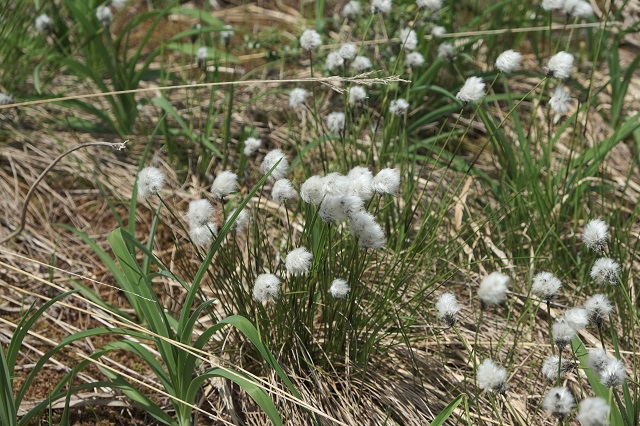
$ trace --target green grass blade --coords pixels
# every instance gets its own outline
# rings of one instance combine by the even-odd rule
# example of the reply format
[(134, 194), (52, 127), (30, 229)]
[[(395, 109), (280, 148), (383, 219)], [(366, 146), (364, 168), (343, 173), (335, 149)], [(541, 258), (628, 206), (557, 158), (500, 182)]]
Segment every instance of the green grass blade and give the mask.
[(443, 425), (447, 421), (454, 411), (462, 401), (465, 398), (462, 394), (457, 397), (446, 407), (440, 413), (430, 424), (430, 426), (439, 426)]

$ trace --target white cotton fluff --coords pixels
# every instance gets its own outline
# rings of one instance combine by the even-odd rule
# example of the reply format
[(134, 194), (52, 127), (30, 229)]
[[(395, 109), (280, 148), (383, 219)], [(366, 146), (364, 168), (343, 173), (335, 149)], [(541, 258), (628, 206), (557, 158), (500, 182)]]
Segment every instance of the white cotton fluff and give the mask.
[(320, 205), (324, 197), (324, 181), (322, 177), (313, 175), (309, 178), (301, 185), (300, 190), (300, 195), (303, 200), (307, 203), (314, 205)]
[(323, 196), (340, 196), (346, 194), (348, 190), (349, 186), (349, 181), (346, 176), (336, 172), (333, 172), (322, 178), (323, 186), (322, 185)]
[(380, 194), (388, 194), (392, 195), (396, 194), (399, 188), (400, 184), (400, 172), (396, 169), (386, 168), (379, 171), (373, 178), (371, 182), (371, 186), (374, 192)]
[(283, 178), (284, 179), (277, 180), (274, 184), (271, 191), (271, 195), (274, 200), (275, 201), (280, 204), (284, 204), (286, 201), (294, 199), (297, 197), (297, 193), (291, 182), (287, 179)]
[(595, 294), (586, 300), (584, 307), (587, 311), (591, 319), (595, 322), (598, 327), (601, 327), (609, 316), (613, 311), (613, 307), (606, 295), (602, 294)]
[(593, 9), (589, 2), (582, 0), (566, 0), (563, 5), (563, 9), (566, 14), (573, 17), (586, 19), (593, 16)]
[(322, 44), (322, 40), (320, 34), (315, 31), (311, 29), (306, 29), (302, 34), (300, 38), (300, 44), (303, 49), (310, 50), (314, 49), (318, 47)]
[(147, 198), (152, 195), (155, 195), (163, 188), (166, 177), (162, 171), (154, 167), (146, 167), (139, 173), (137, 187), (139, 195), (144, 198)]
[(519, 69), (522, 58), (522, 56), (520, 53), (513, 50), (507, 50), (499, 55), (496, 61), (496, 67), (500, 72), (505, 73), (509, 73)]
[(623, 384), (626, 376), (625, 368), (623, 363), (619, 360), (614, 358), (609, 358), (600, 371), (599, 376), (600, 381), (605, 387), (611, 388), (619, 386)]
[(378, 249), (384, 247), (386, 240), (383, 230), (372, 215), (365, 211), (361, 211), (352, 216), (349, 226), (350, 231), (358, 240), (359, 245), (364, 248)]
[(425, 61), (423, 55), (422, 55), (418, 52), (412, 52), (406, 55), (405, 56), (405, 62), (408, 68), (414, 69), (423, 65)]
[(333, 280), (329, 290), (332, 296), (335, 298), (341, 299), (346, 298), (350, 290), (350, 286), (346, 280), (340, 278)]
[(304, 89), (300, 88), (295, 88), (290, 92), (289, 97), (289, 106), (294, 109), (301, 107), (306, 101), (308, 95), (308, 91)]
[(376, 13), (389, 13), (391, 10), (392, 4), (391, 0), (372, 0), (371, 3), (371, 12), (375, 14)]
[(558, 348), (559, 351), (563, 351), (566, 346), (576, 335), (576, 331), (567, 321), (564, 317), (559, 317), (554, 323), (552, 327), (552, 335), (554, 342)]
[(507, 372), (505, 368), (499, 366), (493, 361), (489, 359), (485, 359), (478, 367), (477, 372), (477, 385), (485, 392), (505, 393), (506, 387)]
[(361, 6), (359, 2), (354, 0), (347, 2), (342, 11), (342, 16), (347, 19), (352, 19), (356, 17), (361, 14)]
[(351, 63), (350, 67), (353, 71), (357, 73), (361, 73), (373, 67), (371, 62), (367, 57), (363, 56), (356, 56), (352, 62)]
[(563, 114), (569, 111), (571, 107), (572, 101), (570, 94), (562, 86), (557, 86), (554, 91), (554, 93), (550, 99), (549, 104), (553, 111), (559, 114)]
[(225, 46), (229, 45), (232, 38), (233, 38), (234, 32), (231, 26), (229, 25), (224, 25), (223, 28), (224, 28), (220, 33), (220, 38), (222, 42)]
[(217, 227), (213, 222), (209, 222), (204, 225), (196, 226), (190, 228), (190, 233), (193, 243), (199, 246), (204, 247), (208, 247), (211, 243), (213, 239), (218, 233)]
[(352, 195), (344, 195), (339, 197), (339, 204), (342, 211), (347, 217), (351, 217), (356, 214), (364, 210), (364, 201), (360, 197)]
[(130, 1), (128, 0), (111, 0), (110, 2), (111, 6), (112, 6), (117, 9), (121, 9)]
[(261, 169), (265, 174), (271, 170), (275, 166), (272, 173), (271, 173), (270, 177), (276, 181), (285, 177), (288, 171), (289, 163), (283, 151), (279, 149), (276, 149), (269, 152), (264, 158), (261, 165)]
[(261, 146), (262, 144), (262, 140), (257, 138), (252, 137), (248, 137), (244, 142), (244, 149), (243, 151), (244, 155), (248, 157), (254, 155)]
[(208, 48), (203, 46), (198, 49), (196, 57), (197, 64), (202, 67), (207, 60), (208, 56)]
[(280, 284), (280, 279), (272, 274), (261, 274), (256, 278), (253, 290), (253, 295), (255, 300), (261, 303), (269, 301), (275, 302), (279, 298)]
[(189, 207), (186, 214), (187, 219), (191, 228), (194, 228), (206, 225), (209, 223), (211, 217), (214, 213), (214, 208), (208, 200), (204, 199), (198, 199), (190, 202)]
[(607, 245), (608, 233), (608, 226), (602, 219), (593, 219), (585, 226), (582, 237), (583, 242), (587, 248), (601, 253)]
[(457, 92), (456, 98), (465, 103), (475, 102), (481, 99), (485, 94), (485, 84), (481, 77), (472, 76), (467, 79), (462, 87), (458, 93)]
[(223, 171), (217, 175), (212, 184), (211, 192), (214, 197), (221, 199), (226, 196), (236, 191), (237, 187), (237, 174), (230, 171)]
[(478, 290), (478, 295), (483, 307), (501, 304), (506, 298), (506, 294), (510, 280), (508, 276), (496, 271), (494, 271), (482, 280)]
[(287, 270), (290, 274), (294, 276), (307, 274), (309, 271), (313, 257), (313, 256), (305, 247), (301, 247), (293, 250), (287, 254), (285, 261), (285, 265)]
[(332, 112), (326, 116), (326, 123), (329, 130), (334, 133), (339, 133), (344, 129), (345, 125), (345, 117), (344, 113), (340, 112)]
[(575, 401), (573, 396), (567, 387), (555, 387), (550, 389), (543, 401), (543, 408), (554, 415), (556, 418), (562, 419), (569, 414), (575, 405)]
[(14, 101), (13, 97), (4, 93), (0, 93), (0, 105), (8, 105), (14, 103)]
[(431, 31), (431, 35), (436, 38), (441, 38), (446, 34), (446, 30), (444, 27), (440, 26), (434, 26)]
[[(232, 225), (230, 230), (234, 230), (238, 232), (242, 232), (246, 228), (249, 218), (249, 216), (244, 207), (239, 213)], [(238, 209), (237, 208), (231, 212), (230, 216), (227, 218), (226, 223), (228, 223), (231, 219)]]
[(340, 201), (341, 197), (328, 195), (324, 197), (321, 203), (318, 211), (318, 215), (324, 223), (328, 224), (332, 224), (342, 222), (347, 219), (347, 215), (343, 210)]
[(538, 296), (542, 299), (546, 301), (550, 301), (554, 297), (555, 297), (561, 288), (562, 284), (560, 280), (553, 275), (552, 273), (548, 272), (542, 272), (534, 275), (532, 286), (532, 293)]
[(341, 55), (339, 51), (333, 51), (328, 54), (325, 62), (325, 66), (328, 71), (332, 71), (344, 65), (344, 59)]
[(389, 111), (392, 114), (398, 116), (402, 116), (407, 110), (409, 106), (408, 102), (404, 99), (396, 99), (398, 100), (393, 100), (390, 102)]
[(429, 10), (433, 12), (440, 10), (442, 6), (443, 0), (416, 0), (416, 5), (421, 9), (425, 9)]
[(455, 59), (455, 50), (452, 44), (448, 43), (443, 43), (439, 45), (438, 49), (438, 53), (437, 53), (439, 58), (453, 62)]
[(101, 23), (103, 27), (107, 27), (110, 26), (113, 18), (113, 15), (110, 8), (106, 6), (102, 5), (96, 9), (96, 14), (95, 14), (97, 18)]
[(570, 326), (577, 331), (585, 329), (588, 325), (589, 319), (589, 314), (587, 310), (583, 308), (579, 307), (575, 307), (565, 311), (564, 316), (565, 319)]
[(562, 51), (555, 55), (550, 58), (548, 63), (546, 67), (547, 73), (552, 74), (556, 78), (563, 80), (569, 77), (572, 71), (574, 58), (572, 54)]
[(599, 376), (609, 361), (609, 357), (605, 350), (601, 348), (592, 348), (588, 350), (587, 361), (587, 365), (592, 369), (593, 373)]
[(617, 262), (612, 259), (608, 258), (598, 258), (592, 268), (590, 274), (592, 278), (599, 284), (604, 285), (618, 285), (618, 276), (620, 272), (620, 266)]
[(357, 85), (350, 88), (349, 93), (349, 98), (348, 102), (352, 107), (359, 104), (363, 103), (367, 97), (365, 87)]
[(35, 23), (36, 30), (41, 33), (45, 34), (50, 32), (53, 28), (53, 21), (49, 16), (45, 14), (41, 14), (36, 18)]
[[(562, 375), (567, 374), (575, 369), (576, 364), (570, 360), (563, 358), (561, 361), (559, 355), (550, 355), (544, 362), (542, 368), (542, 373), (548, 380), (552, 381), (556, 380), (559, 372), (561, 376)], [(561, 362), (561, 366), (559, 365)]]
[(418, 40), (416, 32), (410, 28), (404, 28), (400, 31), (399, 36), (400, 42), (402, 47), (408, 51), (412, 51), (416, 49), (418, 44)]
[(367, 167), (357, 166), (350, 170), (347, 176), (348, 189), (346, 194), (357, 196), (366, 201), (370, 200), (373, 196), (374, 192), (372, 186), (373, 174)]
[(354, 59), (358, 52), (358, 48), (353, 44), (349, 43), (345, 43), (340, 47), (339, 52), (343, 59), (348, 60)]
[(564, 5), (565, 1), (566, 0), (543, 0), (542, 3), (542, 8), (547, 11), (562, 9)]
[(453, 327), (457, 320), (457, 316), (461, 309), (454, 294), (447, 292), (441, 295), (438, 299), (435, 306), (438, 313), (438, 318), (443, 322), (449, 327)]
[(610, 426), (609, 419), (610, 407), (606, 400), (600, 397), (587, 397), (579, 403), (579, 412), (576, 418), (582, 426)]

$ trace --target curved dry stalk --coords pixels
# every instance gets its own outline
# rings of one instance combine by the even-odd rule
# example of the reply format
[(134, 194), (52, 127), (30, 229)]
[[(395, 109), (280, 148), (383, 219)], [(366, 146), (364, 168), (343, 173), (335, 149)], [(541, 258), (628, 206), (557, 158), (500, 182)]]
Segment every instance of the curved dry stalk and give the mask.
[(65, 151), (57, 157), (48, 165), (31, 186), (25, 198), (21, 212), (19, 225), (17, 229), (4, 238), (0, 239), (0, 246), (18, 235), (24, 230), (26, 223), (26, 219), (27, 209), (30, 201), (35, 192), (35, 190), (39, 184), (53, 167), (63, 158), (67, 155), (82, 148), (94, 146), (105, 146), (117, 149), (118, 150), (124, 150), (128, 141), (126, 141), (119, 143), (97, 141), (95, 142), (90, 142), (81, 144), (73, 147)]

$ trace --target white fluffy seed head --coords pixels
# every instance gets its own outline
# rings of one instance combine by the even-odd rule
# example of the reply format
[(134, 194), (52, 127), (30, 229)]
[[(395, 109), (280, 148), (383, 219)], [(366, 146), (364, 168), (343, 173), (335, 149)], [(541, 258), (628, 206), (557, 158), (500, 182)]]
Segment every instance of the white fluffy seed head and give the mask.
[(416, 5), (421, 9), (426, 9), (435, 12), (441, 9), (443, 1), (441, 0), (416, 0)]
[(367, 57), (363, 56), (356, 56), (352, 62), (351, 63), (350, 67), (353, 71), (357, 73), (361, 73), (373, 67), (371, 62)]
[(582, 426), (609, 426), (609, 420), (610, 406), (605, 399), (598, 397), (588, 397), (581, 401), (579, 407), (579, 412), (576, 418)]
[(500, 72), (505, 73), (510, 73), (518, 69), (519, 69), (522, 58), (522, 56), (520, 53), (513, 50), (507, 50), (499, 55), (496, 61), (496, 67)]
[(220, 33), (220, 38), (222, 42), (225, 46), (229, 45), (232, 38), (233, 38), (234, 32), (231, 26), (229, 25), (224, 25), (223, 28), (224, 28)]
[(606, 295), (602, 294), (596, 294), (585, 301), (584, 307), (587, 311), (591, 319), (595, 322), (598, 327), (602, 327), (605, 321), (613, 311), (613, 307)]
[(289, 99), (289, 106), (294, 109), (301, 107), (306, 101), (308, 95), (308, 91), (302, 88), (295, 88), (290, 92)]
[(163, 188), (166, 178), (165, 174), (157, 168), (153, 167), (146, 167), (139, 173), (137, 186), (139, 195), (144, 198), (147, 198), (152, 195), (155, 195)]
[(294, 199), (297, 197), (297, 193), (291, 182), (287, 179), (280, 179), (275, 182), (272, 188), (271, 194), (274, 201), (280, 204), (284, 204), (286, 201)]
[(375, 14), (378, 13), (382, 13), (386, 14), (390, 12), (391, 10), (392, 5), (392, 1), (390, 0), (372, 0), (371, 3), (371, 12)]
[(350, 286), (346, 280), (339, 278), (334, 280), (333, 281), (329, 291), (333, 297), (341, 299), (346, 298), (350, 290)]
[(96, 14), (95, 14), (97, 18), (101, 23), (103, 27), (109, 27), (111, 24), (113, 17), (111, 10), (108, 6), (100, 5), (96, 10)]
[(189, 207), (186, 214), (187, 219), (191, 228), (195, 228), (207, 225), (210, 221), (211, 216), (214, 214), (214, 208), (208, 200), (204, 199), (198, 199), (190, 202)]
[(407, 67), (413, 69), (419, 67), (423, 65), (425, 61), (423, 55), (418, 52), (412, 52), (406, 55), (405, 56), (405, 62)]
[(190, 233), (193, 243), (199, 246), (204, 247), (209, 247), (214, 237), (217, 236), (218, 232), (217, 226), (212, 222), (207, 222), (206, 224), (190, 228)]
[(285, 260), (285, 265), (287, 270), (290, 274), (294, 276), (307, 274), (309, 271), (313, 257), (313, 256), (304, 246), (299, 248), (295, 249), (288, 253)]
[(532, 293), (538, 296), (545, 301), (549, 301), (557, 295), (562, 285), (561, 281), (557, 278), (550, 272), (542, 272), (534, 275), (532, 286)]
[(196, 59), (198, 66), (203, 66), (206, 61), (207, 61), (208, 55), (208, 48), (203, 46), (199, 48), (197, 52)]
[(364, 248), (378, 249), (384, 247), (386, 240), (383, 230), (372, 215), (364, 210), (353, 215), (350, 219), (349, 230), (358, 240), (359, 245)]
[(577, 18), (581, 18), (586, 19), (593, 16), (593, 9), (589, 2), (582, 0), (565, 0), (563, 7), (563, 11), (568, 15)]
[(624, 364), (619, 359), (609, 358), (600, 371), (599, 376), (600, 382), (605, 386), (610, 388), (615, 387), (622, 385), (625, 379), (626, 375)]
[(589, 314), (587, 310), (581, 307), (575, 307), (565, 311), (564, 317), (568, 324), (576, 331), (585, 329), (588, 325), (589, 319)]
[(315, 31), (311, 29), (306, 29), (302, 34), (300, 38), (300, 44), (303, 49), (310, 50), (315, 49), (322, 44), (322, 40), (320, 34)]
[(372, 186), (373, 174), (367, 167), (357, 166), (350, 170), (347, 176), (347, 186), (348, 184), (347, 194), (357, 196), (366, 201), (370, 200), (373, 196), (374, 192)]
[[(244, 207), (239, 213), (232, 225), (230, 230), (234, 230), (237, 232), (241, 232), (245, 230), (249, 219), (249, 216)], [(228, 223), (236, 212), (237, 208), (231, 212), (230, 216), (227, 218), (226, 223)]]
[(342, 11), (342, 16), (347, 19), (353, 19), (359, 15), (361, 14), (362, 10), (359, 2), (355, 0), (352, 0), (347, 3), (344, 7)]
[(438, 50), (438, 57), (445, 60), (452, 62), (455, 60), (455, 50), (452, 44), (448, 43), (443, 43), (439, 45)]
[(269, 152), (264, 158), (261, 165), (261, 169), (265, 174), (274, 168), (269, 178), (276, 180), (276, 181), (285, 177), (288, 171), (289, 167), (289, 163), (283, 151), (279, 149), (276, 149)]
[(546, 67), (546, 72), (556, 78), (563, 80), (569, 77), (572, 71), (574, 58), (572, 54), (562, 51), (555, 55), (550, 58), (548, 63)]
[(490, 359), (486, 359), (478, 366), (477, 373), (477, 382), (479, 387), (485, 392), (505, 393), (506, 389), (507, 370), (498, 365)]
[(363, 199), (357, 196), (353, 195), (344, 195), (339, 197), (339, 204), (342, 211), (349, 218), (358, 213), (364, 210), (364, 203)]
[(341, 55), (339, 51), (333, 51), (328, 54), (325, 62), (325, 66), (328, 71), (332, 71), (344, 65), (344, 59)]
[(380, 194), (388, 194), (392, 195), (396, 194), (399, 188), (400, 184), (400, 172), (396, 169), (386, 168), (381, 170), (380, 170), (372, 180), (371, 186), (374, 192)]
[(436, 38), (441, 38), (446, 34), (446, 30), (444, 27), (440, 26), (434, 26), (431, 31), (431, 35)]
[(575, 329), (568, 323), (564, 317), (559, 317), (554, 323), (552, 327), (552, 335), (554, 342), (558, 348), (561, 353), (568, 343), (575, 337), (576, 333)]
[(341, 197), (337, 196), (328, 195), (323, 198), (318, 211), (318, 215), (324, 223), (331, 224), (342, 222), (346, 220), (347, 216), (344, 212), (341, 205), (340, 201)]
[(309, 178), (301, 185), (300, 190), (300, 195), (303, 200), (308, 203), (314, 205), (320, 205), (324, 197), (324, 181), (322, 177), (313, 175)]
[(396, 99), (398, 100), (393, 100), (390, 102), (389, 111), (392, 114), (398, 116), (402, 116), (407, 111), (409, 106), (408, 102), (404, 99)]
[(129, 0), (111, 0), (110, 2), (111, 6), (112, 6), (117, 9), (121, 9), (127, 4)]
[(237, 175), (230, 171), (222, 171), (214, 180), (212, 184), (211, 191), (213, 196), (220, 199), (236, 191), (237, 187)]
[(443, 322), (449, 327), (453, 327), (457, 320), (457, 316), (461, 309), (454, 294), (448, 292), (442, 294), (437, 301), (435, 306), (438, 312), (438, 318)]
[(404, 28), (399, 32), (399, 37), (402, 48), (403, 48), (409, 51), (412, 51), (416, 49), (418, 44), (418, 40), (416, 32), (410, 28)]
[(458, 93), (457, 92), (456, 98), (466, 104), (467, 103), (474, 102), (480, 100), (485, 94), (485, 83), (480, 77), (472, 76), (467, 79), (462, 87)]
[(557, 86), (555, 89), (553, 94), (549, 101), (549, 104), (553, 111), (559, 114), (563, 114), (569, 111), (571, 107), (572, 103), (572, 99), (568, 91), (567, 91), (561, 86)]
[(244, 155), (248, 157), (254, 155), (261, 146), (262, 144), (262, 140), (257, 138), (252, 137), (248, 137), (244, 142), (244, 151), (243, 149)]
[(587, 361), (587, 365), (592, 369), (593, 373), (599, 376), (604, 369), (608, 362), (610, 358), (604, 349), (600, 348), (591, 348), (588, 352)]
[(270, 301), (274, 302), (278, 299), (280, 290), (280, 279), (272, 274), (261, 274), (256, 278), (253, 290), (253, 295), (255, 300), (261, 303)]
[(340, 46), (339, 52), (343, 59), (348, 60), (354, 59), (358, 52), (358, 48), (353, 44), (349, 43), (346, 43)]
[[(576, 364), (570, 360), (563, 358), (561, 361), (558, 355), (552, 355), (547, 358), (544, 362), (542, 368), (542, 373), (548, 380), (553, 381), (557, 378), (559, 371), (561, 375), (569, 373), (575, 369)], [(559, 366), (560, 361), (563, 365)]]
[(499, 272), (495, 271), (490, 274), (482, 280), (478, 290), (478, 294), (482, 307), (501, 304), (506, 298), (506, 294), (510, 280), (509, 277)]
[(365, 87), (357, 85), (350, 88), (349, 93), (349, 98), (348, 103), (352, 106), (358, 105), (363, 103), (367, 97)]
[(543, 0), (542, 2), (542, 6), (544, 10), (548, 11), (562, 9), (564, 5), (565, 1), (566, 0)]
[(340, 112), (332, 112), (326, 116), (326, 121), (327, 127), (331, 132), (335, 133), (339, 133), (344, 130), (345, 124), (345, 117), (344, 113)]
[(550, 389), (543, 401), (543, 408), (559, 419), (562, 419), (569, 414), (575, 405), (575, 401), (573, 396), (567, 387), (555, 387)]
[(14, 100), (12, 96), (4, 93), (0, 93), (0, 105), (8, 105), (14, 103)]
[(592, 278), (599, 284), (604, 285), (618, 285), (618, 278), (620, 271), (620, 265), (612, 259), (608, 258), (600, 258), (595, 261), (590, 274)]
[(36, 30), (41, 33), (46, 34), (52, 31), (54, 25), (53, 21), (49, 16), (45, 14), (41, 14), (36, 18), (35, 23)]
[(583, 242), (587, 248), (595, 251), (599, 253), (603, 251), (607, 247), (608, 231), (608, 226), (602, 219), (593, 219), (585, 226), (582, 237)]

